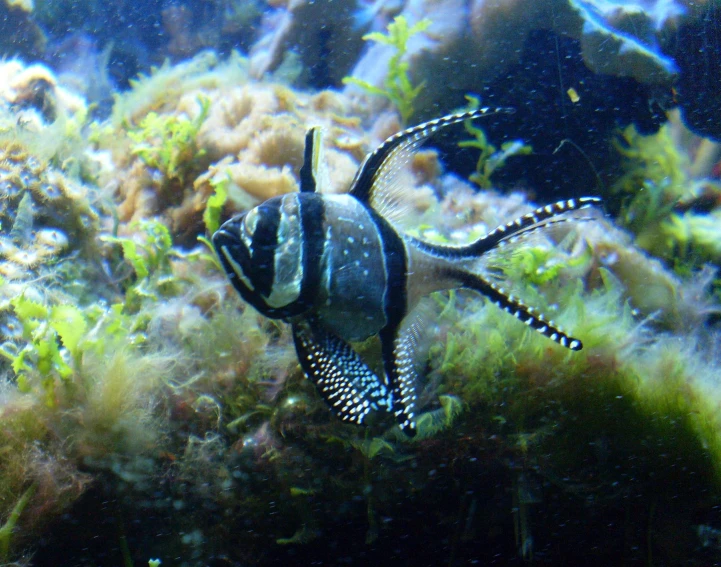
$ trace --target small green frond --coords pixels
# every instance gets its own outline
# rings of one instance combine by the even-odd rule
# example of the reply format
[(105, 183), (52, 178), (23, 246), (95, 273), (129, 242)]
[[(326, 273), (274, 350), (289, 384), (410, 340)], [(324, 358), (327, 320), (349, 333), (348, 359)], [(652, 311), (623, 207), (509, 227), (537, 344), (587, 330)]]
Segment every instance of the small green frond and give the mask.
[(107, 242), (113, 242), (121, 245), (124, 259), (132, 266), (138, 278), (144, 278), (148, 276), (149, 272), (145, 260), (138, 252), (138, 245), (131, 239), (118, 237), (104, 236), (100, 239)]
[(387, 72), (382, 89), (367, 82), (353, 77), (345, 77), (342, 83), (355, 85), (370, 95), (383, 96), (396, 107), (400, 114), (403, 123), (407, 123), (415, 111), (414, 102), (425, 87), (424, 83), (414, 86), (408, 74), (409, 63), (403, 59), (407, 51), (407, 43), (413, 36), (426, 30), (433, 23), (428, 19), (422, 20), (410, 27), (404, 16), (398, 16), (388, 26), (385, 34), (378, 32), (374, 32), (364, 35), (362, 39), (392, 47), (394, 52), (389, 61)]
[(352, 84), (357, 86), (364, 90), (369, 94), (384, 96), (388, 96), (386, 91), (375, 86), (366, 81), (355, 78), (356, 77), (347, 76), (342, 79), (344, 84)]
[(48, 316), (48, 311), (46, 306), (28, 299), (23, 295), (13, 298), (11, 301), (16, 314), (21, 321), (26, 321), (32, 319), (40, 319), (45, 320)]
[(49, 321), (50, 325), (60, 338), (63, 344), (74, 357), (78, 354), (78, 345), (85, 334), (87, 329), (87, 322), (81, 311), (75, 306), (67, 304), (52, 306)]
[(217, 231), (220, 225), (220, 219), (222, 211), (228, 197), (228, 190), (229, 178), (226, 176), (218, 180), (211, 179), (210, 183), (214, 190), (213, 195), (208, 198), (203, 216), (203, 218), (207, 233), (211, 235)]

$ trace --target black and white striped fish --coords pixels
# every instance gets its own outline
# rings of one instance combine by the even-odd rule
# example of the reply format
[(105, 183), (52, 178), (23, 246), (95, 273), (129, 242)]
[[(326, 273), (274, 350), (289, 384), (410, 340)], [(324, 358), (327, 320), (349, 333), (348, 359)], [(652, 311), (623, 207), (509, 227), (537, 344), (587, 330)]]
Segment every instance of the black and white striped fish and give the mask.
[[(429, 135), (446, 126), (490, 113), (485, 108), (436, 119), (397, 133), (366, 157), (355, 177), (348, 195), (321, 194), (319, 130), (308, 131), (299, 192), (275, 197), (229, 220), (213, 235), (213, 243), (228, 277), (241, 296), (264, 316), (290, 322), (300, 364), (308, 378), (313, 381), (332, 411), (343, 420), (361, 424), (372, 409), (384, 409), (393, 413), (404, 433), (414, 435), (417, 406), (413, 353), (419, 330), (403, 321), (423, 296), (438, 290), (458, 288), (474, 289), (532, 328), (570, 350), (581, 350), (582, 344), (492, 282), (471, 270), (480, 257), (512, 238), (560, 220), (556, 216), (600, 202), (595, 198), (570, 199), (542, 207), (494, 230), (469, 245), (457, 246), (432, 244), (403, 234), (382, 212), (381, 203), (389, 186), (397, 182), (397, 173)], [(377, 334), (380, 339), (384, 376), (377, 376), (348, 344)]]

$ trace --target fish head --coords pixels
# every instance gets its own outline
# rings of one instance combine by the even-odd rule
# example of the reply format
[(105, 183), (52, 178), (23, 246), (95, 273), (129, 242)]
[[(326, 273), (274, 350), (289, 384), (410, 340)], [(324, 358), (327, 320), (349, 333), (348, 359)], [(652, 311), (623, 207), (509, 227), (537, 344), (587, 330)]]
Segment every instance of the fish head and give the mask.
[(242, 298), (264, 315), (273, 318), (286, 318), (300, 314), (307, 308), (301, 298), (303, 275), (303, 252), (302, 231), (296, 195), (286, 195), (272, 198), (250, 210), (234, 217), (224, 223), (211, 238), (225, 272)]

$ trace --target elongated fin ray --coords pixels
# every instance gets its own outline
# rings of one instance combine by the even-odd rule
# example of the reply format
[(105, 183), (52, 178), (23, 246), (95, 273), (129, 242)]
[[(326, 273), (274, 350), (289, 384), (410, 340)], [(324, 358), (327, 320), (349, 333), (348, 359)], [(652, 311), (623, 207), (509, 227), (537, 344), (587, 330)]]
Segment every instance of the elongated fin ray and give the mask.
[(451, 273), (451, 276), (457, 278), (464, 287), (475, 290), (487, 297), (499, 307), (530, 327), (564, 347), (574, 351), (581, 350), (583, 346), (580, 340), (570, 336), (558, 327), (552, 320), (548, 320), (542, 315), (535, 312), (534, 308), (528, 306), (512, 295), (506, 293), (504, 289), (473, 274), (466, 272), (459, 271)]
[(299, 361), (306, 375), (316, 386), (320, 394), (333, 413), (343, 420), (358, 424), (362, 423), (371, 410), (382, 408), (389, 409), (391, 404), (388, 388), (368, 367), (359, 356), (348, 344), (325, 329), (315, 321), (305, 321), (292, 324), (293, 337)]
[(402, 431), (407, 435), (412, 437), (416, 435), (417, 394), (417, 379), (415, 355), (416, 347), (420, 338), (420, 328), (411, 324), (400, 333), (396, 330), (385, 329), (381, 331), (380, 336), (385, 373), (391, 390), (392, 404), (391, 409)]
[(531, 233), (551, 225), (582, 220), (590, 220), (585, 218), (581, 219), (570, 218), (566, 219), (560, 219), (554, 218), (559, 215), (601, 204), (601, 199), (594, 197), (584, 197), (580, 198), (564, 200), (538, 208), (508, 223), (499, 226), (484, 236), (470, 244), (464, 245), (440, 245), (420, 240), (414, 238), (414, 244), (428, 253), (446, 258), (462, 258), (479, 257), (502, 244), (511, 241), (517, 237), (525, 237)]
[(508, 108), (482, 108), (449, 115), (417, 125), (397, 133), (386, 140), (373, 152), (367, 156), (361, 165), (351, 185), (350, 194), (379, 211), (383, 216), (388, 216), (388, 204), (398, 199), (393, 193), (398, 191), (399, 175), (410, 160), (415, 150), (429, 137), (442, 128), (461, 122), (497, 113), (509, 113), (514, 111)]

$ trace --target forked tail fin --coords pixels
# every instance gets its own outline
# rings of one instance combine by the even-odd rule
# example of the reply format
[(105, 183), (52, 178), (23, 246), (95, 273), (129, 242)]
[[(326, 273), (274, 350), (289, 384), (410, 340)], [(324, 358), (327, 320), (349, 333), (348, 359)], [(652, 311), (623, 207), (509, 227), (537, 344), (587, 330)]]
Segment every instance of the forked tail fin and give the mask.
[[(590, 219), (580, 219), (573, 217), (560, 217), (565, 213), (582, 209), (602, 203), (599, 198), (591, 197), (565, 200), (541, 207), (497, 228), (470, 244), (459, 246), (437, 245), (425, 242), (415, 242), (426, 253), (442, 258), (451, 259), (469, 259), (481, 257), (506, 243), (514, 241), (546, 227), (562, 223)], [(486, 297), (495, 304), (533, 329), (570, 350), (581, 350), (583, 346), (580, 340), (567, 334), (551, 320), (546, 318), (498, 285), (480, 275), (461, 269), (448, 268), (446, 276), (460, 283), (463, 287), (477, 291)]]

